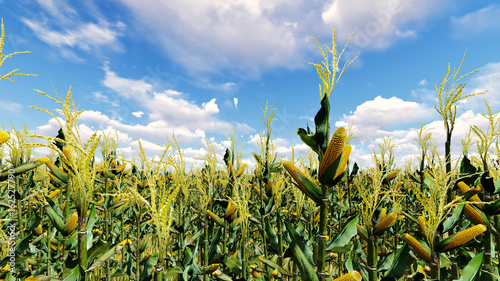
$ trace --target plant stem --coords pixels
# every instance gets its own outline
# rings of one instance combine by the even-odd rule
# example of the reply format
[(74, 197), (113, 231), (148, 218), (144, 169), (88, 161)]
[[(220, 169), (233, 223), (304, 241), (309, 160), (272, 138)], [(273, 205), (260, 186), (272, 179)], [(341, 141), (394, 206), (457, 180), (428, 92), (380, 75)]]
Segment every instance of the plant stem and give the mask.
[(377, 251), (377, 237), (374, 235), (372, 235), (367, 243), (367, 266), (369, 281), (376, 281), (377, 279), (377, 258), (378, 260)]
[(320, 206), (320, 227), (319, 232), (320, 236), (318, 238), (318, 250), (316, 254), (318, 265), (317, 273), (320, 281), (325, 281), (325, 259), (326, 247), (325, 243), (326, 237), (327, 219), (328, 209), (328, 192), (329, 190), (327, 185), (321, 185), (322, 189), (322, 200)]

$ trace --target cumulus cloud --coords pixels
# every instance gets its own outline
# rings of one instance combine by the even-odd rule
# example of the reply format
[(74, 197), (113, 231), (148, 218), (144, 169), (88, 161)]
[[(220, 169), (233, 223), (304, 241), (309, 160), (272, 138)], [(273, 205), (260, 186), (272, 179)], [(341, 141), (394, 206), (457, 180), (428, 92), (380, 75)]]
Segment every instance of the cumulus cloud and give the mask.
[(394, 129), (401, 125), (410, 124), (423, 119), (428, 118), (434, 113), (434, 108), (416, 102), (406, 101), (396, 97), (392, 97), (388, 99), (378, 96), (375, 99), (365, 102), (358, 106), (352, 115), (346, 116), (340, 121), (335, 124), (337, 126), (346, 126), (347, 124), (352, 122), (357, 128), (357, 134), (363, 136), (364, 139), (379, 135), (382, 130), (389, 130)]

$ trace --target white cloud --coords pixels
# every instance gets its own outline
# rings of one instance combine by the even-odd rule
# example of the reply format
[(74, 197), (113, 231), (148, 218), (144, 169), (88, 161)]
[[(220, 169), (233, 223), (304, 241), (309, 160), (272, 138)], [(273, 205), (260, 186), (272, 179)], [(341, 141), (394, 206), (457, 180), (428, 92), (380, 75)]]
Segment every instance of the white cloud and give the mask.
[(233, 100), (235, 108), (238, 108), (238, 98), (233, 98)]
[(401, 125), (408, 124), (431, 117), (434, 112), (434, 108), (427, 107), (426, 105), (415, 102), (405, 101), (396, 97), (392, 97), (388, 99), (378, 96), (373, 100), (367, 101), (357, 107), (355, 111), (352, 115), (346, 116), (340, 121), (335, 124), (337, 126), (345, 126), (351, 122), (358, 127), (357, 134), (363, 136), (364, 139), (379, 135), (382, 130), (392, 129)]
[(419, 83), (419, 85), (423, 86), (427, 85), (427, 83), (426, 79), (422, 79)]
[(497, 30), (500, 30), (500, 5), (496, 4), (493, 4), (488, 6), (469, 13), (461, 17), (452, 17), (450, 18), (452, 29), (452, 36), (455, 38), (468, 38), (476, 36), (479, 34), (488, 34), (489, 36), (493, 36), (493, 34), (499, 34)]
[(60, 48), (67, 47), (77, 47), (85, 51), (90, 51), (98, 47), (106, 45), (113, 45), (116, 49), (118, 41), (117, 38), (122, 35), (122, 31), (125, 27), (123, 23), (119, 22), (114, 25), (104, 22), (98, 24), (94, 23), (85, 23), (73, 29), (67, 29), (61, 32), (51, 30), (44, 24), (24, 18), (21, 21), (34, 31), (39, 39), (52, 46)]
[(136, 111), (138, 112), (132, 112), (132, 116), (133, 115), (138, 118), (139, 118), (145, 113), (141, 111)]
[(336, 25), (338, 28), (338, 38), (347, 39), (353, 31), (355, 33), (351, 41), (352, 45), (359, 49), (385, 48), (389, 46), (398, 39), (416, 36), (416, 31), (412, 28), (419, 28), (415, 23), (424, 21), (433, 15), (437, 14), (445, 5), (445, 1), (438, 2), (427, 0), (423, 1), (377, 0), (338, 0), (333, 2), (324, 9), (321, 15), (323, 22), (329, 26)]

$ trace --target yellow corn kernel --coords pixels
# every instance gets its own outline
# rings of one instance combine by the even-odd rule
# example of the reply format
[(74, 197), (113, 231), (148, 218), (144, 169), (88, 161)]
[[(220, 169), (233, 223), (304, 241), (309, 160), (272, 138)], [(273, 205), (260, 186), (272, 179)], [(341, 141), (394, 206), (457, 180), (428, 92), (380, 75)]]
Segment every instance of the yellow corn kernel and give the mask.
[(320, 169), (318, 174), (318, 178), (320, 178), (327, 167), (333, 163), (336, 159), (342, 153), (347, 132), (345, 128), (340, 127), (335, 130), (326, 150), (320, 165)]
[(211, 269), (213, 270), (217, 270), (219, 267), (219, 263), (214, 263), (212, 264), (211, 265)]
[(239, 251), (238, 250), (231, 255), (232, 257), (237, 258), (237, 255)]
[(386, 212), (387, 212), (386, 208), (382, 208), (381, 212), (380, 213), (380, 221), (384, 219), (386, 216)]
[(357, 271), (352, 271), (335, 279), (333, 280), (336, 281), (361, 281), (362, 279), (362, 278), (361, 274)]
[(23, 280), (28, 281), (40, 281), (40, 279), (34, 276), (30, 276), (25, 279)]
[(403, 233), (403, 238), (412, 248), (415, 252), (430, 262), (431, 261), (431, 257), (429, 252), (423, 247), (421, 243), (410, 235), (406, 233), (404, 235)]
[(482, 224), (479, 224), (459, 232), (457, 234), (455, 237), (443, 250), (446, 250), (452, 248), (457, 247), (466, 243), (478, 236), (487, 230), (486, 226)]
[(67, 221), (65, 225), (64, 226), (65, 229), (67, 225), (68, 227), (68, 234), (71, 233), (76, 226), (78, 221), (78, 216), (77, 212), (74, 212), (71, 216)]
[(419, 216), (418, 219), (421, 230), (424, 237), (427, 237), (426, 234), (425, 222), (426, 222), (425, 218), (423, 216)]
[(464, 207), (464, 213), (473, 221), (477, 224), (485, 224), (483, 219), (481, 215), (479, 213), (474, 207), (467, 203), (466, 203)]
[[(458, 183), (459, 190), (464, 194), (468, 191), (472, 189), (466, 184), (462, 181)], [(470, 201), (477, 202), (481, 202), (477, 194), (469, 198)], [(481, 209), (482, 209), (482, 206), (480, 205), (476, 205)]]
[(9, 133), (2, 130), (0, 130), (0, 145), (1, 145), (10, 139), (10, 135)]
[(278, 273), (276, 269), (275, 268), (272, 272), (272, 275), (276, 277), (277, 275), (278, 277)]
[(397, 218), (397, 212), (395, 211), (393, 211), (386, 217), (378, 223), (377, 224), (375, 227), (374, 233), (376, 233), (389, 227), (396, 222)]
[(41, 235), (42, 232), (42, 228), (41, 224), (39, 224), (36, 229), (36, 233), (37, 235)]
[(1, 271), (7, 271), (11, 268), (10, 267), (8, 264), (2, 268)]

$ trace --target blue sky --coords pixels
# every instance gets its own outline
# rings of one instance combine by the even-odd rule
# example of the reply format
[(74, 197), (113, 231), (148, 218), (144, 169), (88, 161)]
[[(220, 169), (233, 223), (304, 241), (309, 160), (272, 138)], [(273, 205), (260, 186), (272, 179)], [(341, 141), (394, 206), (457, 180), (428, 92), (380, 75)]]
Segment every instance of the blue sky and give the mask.
[[(8, 59), (0, 70), (2, 74), (16, 68), (25, 73), (39, 74), (35, 77), (16, 77), (14, 82), (0, 80), (0, 107), (3, 113), (0, 121), (7, 130), (11, 122), (18, 129), (24, 124), (40, 134), (55, 136), (58, 124), (45, 113), (28, 108), (34, 106), (50, 109), (58, 106), (32, 89), (37, 89), (54, 96), (54, 90), (63, 96), (71, 86), (75, 102), (85, 111), (80, 120), (82, 135), (87, 137), (95, 130), (118, 131), (121, 137), (121, 150), (127, 157), (138, 153), (138, 137), (150, 157), (162, 153), (160, 146), (173, 131), (185, 151), (187, 164), (200, 163), (196, 159), (204, 156), (205, 139), (212, 139), (220, 155), (229, 144), (226, 137), (234, 123), (238, 133), (238, 143), (246, 156), (260, 148), (254, 142), (265, 127), (260, 118), (267, 101), (277, 111), (272, 134), (278, 156), (289, 157), (292, 145), (298, 154), (304, 154), (308, 149), (293, 132), (299, 127), (314, 126), (312, 119), (319, 108), (319, 77), (309, 62), (321, 61), (313, 36), (321, 43), (331, 46), (331, 33), (336, 25), (338, 48), (342, 48), (350, 34), (354, 35), (340, 63), (359, 55), (358, 59), (347, 69), (331, 96), (331, 124), (338, 126), (352, 122), (357, 127), (351, 159), (363, 165), (369, 165), (371, 153), (383, 135), (394, 139), (399, 163), (418, 155), (414, 130), (423, 124), (433, 129), (433, 135), (440, 148), (443, 135), (442, 120), (433, 107), (437, 97), (434, 87), (446, 74), (447, 66), (458, 67), (463, 55), (467, 51), (461, 74), (482, 68), (464, 80), (467, 84), (466, 93), (488, 90), (488, 94), (459, 103), (453, 148), (456, 155), (461, 153), (461, 141), (472, 124), (484, 127), (487, 121), (479, 114), (486, 112), (485, 97), (495, 113), (500, 107), (500, 5), (495, 1), (408, 1), (388, 0), (272, 1), (120, 0), (107, 1), (21, 0), (17, 1), (0, 1), (0, 9), (7, 34), (3, 54), (27, 50), (31, 52)], [(249, 156), (245, 161), (250, 164), (252, 160)]]

